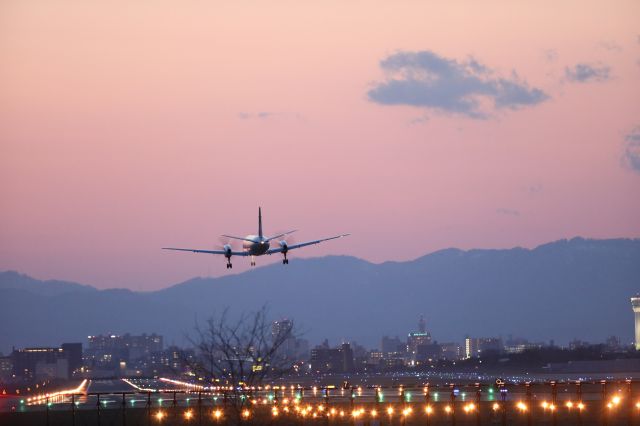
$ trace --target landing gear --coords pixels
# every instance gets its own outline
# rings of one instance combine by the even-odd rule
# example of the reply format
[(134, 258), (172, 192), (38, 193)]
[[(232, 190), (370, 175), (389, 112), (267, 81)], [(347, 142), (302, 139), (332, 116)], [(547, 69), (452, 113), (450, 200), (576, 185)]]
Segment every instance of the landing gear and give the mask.
[(256, 266), (255, 258), (256, 257), (252, 256), (251, 260), (251, 264), (252, 268), (254, 266)]
[(230, 257), (227, 258), (227, 263), (226, 265), (227, 269), (232, 269), (232, 264), (230, 260)]
[(282, 262), (284, 264), (288, 264), (289, 262), (288, 258), (287, 260), (287, 256), (286, 252), (283, 252), (284, 258)]

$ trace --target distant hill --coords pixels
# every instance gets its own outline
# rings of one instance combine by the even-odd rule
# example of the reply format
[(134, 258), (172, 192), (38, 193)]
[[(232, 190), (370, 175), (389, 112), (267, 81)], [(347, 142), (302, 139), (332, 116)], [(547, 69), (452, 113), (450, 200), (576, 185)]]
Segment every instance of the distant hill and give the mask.
[(521, 336), (534, 340), (554, 339), (559, 344), (575, 338), (599, 342), (611, 335), (620, 336), (625, 343), (633, 340), (633, 316), (628, 297), (640, 291), (640, 239), (595, 240), (576, 238), (542, 245), (534, 249), (468, 250), (448, 249), (432, 253), (412, 261), (373, 264), (354, 257), (340, 256), (292, 260), (289, 266), (276, 264), (258, 268), (244, 273), (216, 278), (196, 278), (160, 291), (97, 290), (91, 287), (57, 281), (40, 281), (12, 272), (0, 273), (0, 351), (7, 352), (12, 346), (55, 345), (68, 341), (86, 341), (86, 335), (110, 332), (125, 333), (159, 332), (165, 336), (165, 342), (183, 344), (184, 335), (192, 329), (196, 319), (204, 320), (214, 310), (229, 306), (233, 312), (241, 312), (269, 304), (272, 316), (293, 318), (306, 332), (306, 337), (315, 342), (327, 336), (334, 344), (343, 338), (376, 347), (382, 335), (402, 335), (415, 329), (419, 314), (424, 314), (433, 337), (439, 341), (461, 341), (466, 334), (474, 336)]

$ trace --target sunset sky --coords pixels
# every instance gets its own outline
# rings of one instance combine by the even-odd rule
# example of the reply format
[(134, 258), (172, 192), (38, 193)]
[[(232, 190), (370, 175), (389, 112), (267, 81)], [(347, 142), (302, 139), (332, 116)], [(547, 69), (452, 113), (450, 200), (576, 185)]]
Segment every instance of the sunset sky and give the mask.
[[(640, 236), (640, 1), (627, 1), (232, 1), (98, 1), (2, 0), (0, 10), (0, 270), (17, 270), (39, 278), (72, 280), (102, 288), (158, 289), (195, 276), (228, 274), (223, 257), (161, 251), (162, 246), (216, 248), (219, 233), (246, 234), (257, 232), (257, 206), (262, 206), (266, 233), (298, 228), (297, 242), (350, 231), (352, 237), (293, 252), (291, 262), (299, 258), (343, 253), (372, 261), (409, 260), (442, 248), (488, 248), (533, 247), (544, 242), (577, 236), (600, 238)], [(233, 274), (248, 268), (248, 260), (235, 258)], [(258, 265), (281, 260), (281, 256), (258, 257)]]

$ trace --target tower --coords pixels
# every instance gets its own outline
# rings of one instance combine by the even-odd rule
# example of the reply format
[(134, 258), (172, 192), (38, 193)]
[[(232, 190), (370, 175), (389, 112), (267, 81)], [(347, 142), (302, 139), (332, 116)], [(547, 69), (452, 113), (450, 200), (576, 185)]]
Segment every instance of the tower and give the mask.
[(424, 318), (424, 315), (420, 315), (418, 325), (418, 329), (420, 333), (425, 333), (426, 331), (426, 322)]
[(632, 308), (635, 314), (635, 342), (634, 340), (636, 350), (640, 350), (640, 295), (636, 295), (629, 300), (631, 300)]

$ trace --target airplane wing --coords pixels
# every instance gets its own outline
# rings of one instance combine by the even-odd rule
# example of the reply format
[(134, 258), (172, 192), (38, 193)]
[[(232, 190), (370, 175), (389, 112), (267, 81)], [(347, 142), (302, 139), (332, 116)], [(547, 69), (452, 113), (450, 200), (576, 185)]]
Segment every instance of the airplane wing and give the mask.
[[(342, 234), (340, 235), (311, 241), (295, 244), (289, 245), (287, 248), (288, 251), (307, 246), (311, 245), (318, 244), (325, 241), (336, 239), (348, 236), (351, 234)], [(267, 254), (281, 253), (283, 251), (283, 247), (276, 247), (278, 248), (268, 249)]]
[[(197, 253), (214, 254), (225, 255), (227, 251), (221, 250), (204, 250), (196, 249), (180, 248), (176, 248), (164, 247), (163, 250), (187, 251), (190, 252)], [(231, 254), (233, 256), (247, 256), (248, 254), (249, 253), (243, 252), (232, 251)]]
[(268, 238), (267, 241), (271, 241), (272, 240), (277, 239), (286, 235), (296, 232), (298, 230), (293, 230), (291, 231), (290, 231), (275, 235)]
[(224, 237), (233, 239), (242, 241), (246, 241), (249, 242), (254, 243), (255, 241), (246, 238), (233, 236), (229, 235), (222, 234), (221, 236)]

